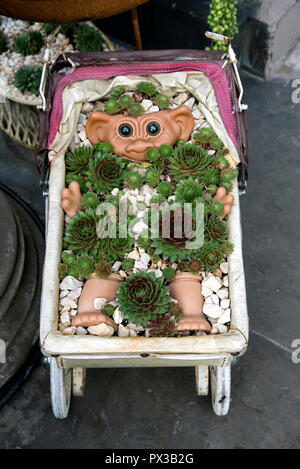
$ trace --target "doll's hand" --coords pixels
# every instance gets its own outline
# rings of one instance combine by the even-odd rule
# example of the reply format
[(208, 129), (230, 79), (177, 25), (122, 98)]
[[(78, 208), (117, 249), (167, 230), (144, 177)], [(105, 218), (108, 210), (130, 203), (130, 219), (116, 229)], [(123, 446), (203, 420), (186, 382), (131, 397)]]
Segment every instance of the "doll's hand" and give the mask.
[(213, 200), (220, 202), (223, 206), (223, 211), (220, 217), (222, 221), (225, 217), (225, 216), (230, 214), (234, 198), (232, 195), (226, 193), (226, 189), (223, 187), (219, 187), (216, 192), (215, 197), (214, 195)]
[(72, 181), (69, 186), (69, 188), (64, 188), (61, 193), (61, 200), (62, 198), (61, 205), (63, 210), (64, 210), (68, 217), (72, 217), (76, 215), (81, 208), (81, 197), (80, 187), (77, 181)]

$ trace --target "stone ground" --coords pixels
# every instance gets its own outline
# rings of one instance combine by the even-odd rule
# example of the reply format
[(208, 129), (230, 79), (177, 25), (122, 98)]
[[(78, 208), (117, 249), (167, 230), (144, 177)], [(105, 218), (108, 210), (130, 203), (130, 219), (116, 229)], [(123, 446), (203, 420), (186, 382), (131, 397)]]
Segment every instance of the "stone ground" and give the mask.
[[(50, 407), (48, 370), (42, 366), (35, 370), (24, 386), (0, 412), (0, 448), (169, 448), (173, 449), (196, 448), (296, 448), (300, 446), (300, 397), (299, 393), (300, 365), (293, 364), (291, 356), (293, 339), (300, 339), (299, 294), (300, 253), (298, 247), (300, 220), (297, 205), (300, 196), (298, 159), (300, 144), (299, 122), (300, 106), (291, 102), (291, 82), (262, 82), (246, 76), (244, 82), (246, 93), (245, 102), (249, 103), (250, 173), (248, 193), (241, 201), (243, 225), (244, 255), (251, 329), (249, 349), (232, 370), (232, 402), (229, 414), (224, 419), (213, 414), (209, 398), (198, 398), (195, 393), (194, 370), (186, 368), (150, 369), (104, 369), (88, 370), (86, 394), (84, 398), (73, 398), (68, 420), (58, 421), (52, 415)], [(38, 178), (34, 172), (30, 152), (16, 146), (1, 134), (0, 147), (0, 179), (14, 188), (42, 214), (43, 209), (38, 186)]]

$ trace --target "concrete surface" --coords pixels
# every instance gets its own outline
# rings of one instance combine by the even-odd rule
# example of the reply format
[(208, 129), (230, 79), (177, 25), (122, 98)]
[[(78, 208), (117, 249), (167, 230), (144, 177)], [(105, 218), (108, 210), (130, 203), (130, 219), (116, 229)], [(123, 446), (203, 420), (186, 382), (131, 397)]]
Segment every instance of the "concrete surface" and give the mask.
[[(300, 396), (299, 391), (300, 365), (293, 364), (291, 356), (291, 344), (294, 339), (300, 339), (299, 286), (300, 255), (298, 245), (300, 224), (298, 202), (300, 198), (299, 188), (300, 104), (293, 104), (291, 100), (292, 89), (290, 83), (264, 83), (244, 76), (245, 102), (249, 104), (249, 131), (251, 150), (249, 187), (247, 196), (242, 198), (242, 210), (245, 264), (251, 332), (249, 349), (232, 370), (232, 404), (227, 418), (217, 417), (213, 414), (209, 398), (198, 398), (195, 394), (194, 370), (185, 368), (171, 369), (108, 369), (88, 370), (86, 394), (84, 398), (73, 398), (69, 418), (64, 421), (55, 420), (50, 410), (48, 370), (42, 366), (36, 369), (24, 386), (0, 412), (0, 448), (169, 448), (173, 449), (194, 448), (300, 448)], [(13, 161), (20, 149), (12, 145), (10, 154), (3, 152), (3, 141), (1, 138), (0, 166), (2, 180), (11, 176), (3, 162)], [(31, 187), (37, 182), (31, 179)]]

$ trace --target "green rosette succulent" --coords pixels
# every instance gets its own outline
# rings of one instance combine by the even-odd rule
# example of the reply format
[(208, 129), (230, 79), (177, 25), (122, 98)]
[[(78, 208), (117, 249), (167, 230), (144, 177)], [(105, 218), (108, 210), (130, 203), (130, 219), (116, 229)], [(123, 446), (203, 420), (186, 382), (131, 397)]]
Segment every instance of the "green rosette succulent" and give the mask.
[(153, 146), (146, 151), (146, 155), (147, 161), (151, 162), (149, 163), (154, 163), (159, 160), (160, 156), (159, 150)]
[(173, 156), (169, 158), (169, 162), (168, 167), (170, 172), (174, 177), (176, 181), (192, 176), (196, 177), (200, 177), (202, 175), (203, 171), (210, 163), (210, 158), (208, 154), (205, 150), (198, 146), (191, 144), (181, 144), (174, 149)]
[(82, 206), (85, 210), (90, 208), (95, 210), (98, 206), (100, 202), (98, 197), (97, 194), (96, 194), (92, 192), (87, 192), (82, 196), (81, 203)]
[(235, 169), (225, 169), (221, 172), (220, 177), (220, 184), (223, 185), (223, 183), (229, 183), (237, 177), (238, 171)]
[(224, 152), (222, 151), (218, 151), (212, 160), (212, 164), (219, 167), (219, 168), (224, 169), (229, 168), (229, 163), (224, 155)]
[(82, 146), (77, 148), (76, 148), (71, 152), (67, 152), (65, 159), (66, 167), (68, 171), (80, 174), (85, 172), (88, 168), (89, 162), (93, 158), (94, 152), (94, 148), (87, 146)]
[(193, 139), (196, 143), (204, 145), (210, 147), (210, 148), (215, 150), (219, 150), (223, 148), (223, 144), (222, 142), (211, 128), (203, 128), (194, 134)]
[(124, 184), (130, 188), (133, 189), (140, 188), (143, 182), (143, 179), (141, 175), (136, 171), (130, 171), (126, 173), (124, 177)]
[(127, 252), (131, 252), (134, 244), (134, 239), (129, 236), (125, 238), (121, 238), (117, 237), (113, 238), (108, 237), (101, 240), (101, 244), (105, 258), (108, 262), (113, 263), (118, 260), (122, 260)]
[(215, 201), (211, 200), (213, 201), (209, 204), (208, 209), (209, 213), (216, 216), (220, 216), (222, 214), (223, 210), (223, 205), (222, 203), (218, 201)]
[(91, 52), (103, 50), (102, 49), (103, 42), (101, 34), (97, 29), (92, 27), (85, 23), (79, 23), (75, 28), (73, 37), (75, 48), (81, 52)]
[(161, 171), (157, 168), (152, 166), (147, 169), (145, 175), (145, 181), (149, 186), (154, 187), (158, 185), (160, 181)]
[(125, 87), (121, 85), (119, 86), (114, 87), (111, 93), (111, 98), (115, 99), (122, 95), (125, 91)]
[(86, 183), (85, 179), (82, 175), (75, 173), (71, 172), (67, 172), (66, 175), (66, 186), (70, 186), (68, 185), (72, 182), (75, 181), (79, 184), (81, 193), (84, 193), (86, 190)]
[(224, 258), (224, 251), (222, 247), (217, 243), (213, 241), (211, 241), (204, 244), (199, 253), (199, 257), (202, 263), (205, 270), (211, 271), (215, 271), (220, 265)]
[(71, 249), (75, 253), (82, 253), (97, 254), (100, 249), (100, 240), (97, 234), (97, 225), (99, 218), (93, 210), (89, 209), (84, 212), (78, 212), (78, 214), (71, 218), (71, 220), (67, 227), (65, 239), (69, 249)]
[(127, 258), (122, 261), (122, 269), (126, 272), (130, 272), (134, 266), (135, 262), (134, 259), (131, 258)]
[(84, 253), (75, 258), (74, 266), (77, 273), (80, 277), (88, 278), (94, 271), (95, 266), (95, 262), (93, 256), (91, 256), (85, 253)]
[(111, 154), (104, 154), (98, 153), (95, 158), (90, 161), (88, 170), (86, 173), (87, 181), (90, 182), (94, 190), (99, 193), (103, 192), (107, 193), (111, 192), (114, 188), (120, 188), (123, 183), (124, 169), (125, 171), (126, 164), (123, 160), (115, 155)]
[(108, 278), (111, 273), (111, 265), (104, 259), (102, 259), (95, 267), (95, 272), (97, 276), (97, 277), (105, 279), (106, 278)]
[(163, 197), (164, 198), (166, 198), (172, 195), (173, 191), (173, 187), (171, 183), (168, 181), (163, 181), (159, 183), (157, 189), (157, 193)]
[(158, 150), (162, 158), (170, 158), (173, 152), (173, 149), (171, 145), (166, 144), (162, 144), (159, 148)]
[(102, 308), (101, 313), (106, 315), (107, 316), (113, 316), (114, 313), (116, 308), (111, 304), (107, 304)]
[(154, 103), (161, 109), (165, 109), (169, 107), (170, 103), (169, 97), (161, 93), (159, 93), (155, 96)]
[(105, 112), (110, 115), (118, 113), (120, 110), (120, 106), (116, 100), (114, 99), (110, 99), (106, 101), (105, 106)]
[(123, 94), (125, 95), (120, 96), (119, 100), (119, 104), (122, 109), (127, 108), (131, 105), (133, 101), (131, 96), (127, 94)]
[(174, 278), (176, 274), (176, 270), (171, 267), (165, 267), (167, 268), (163, 269), (163, 275), (165, 279), (165, 280), (169, 281), (173, 279), (175, 279)]
[(149, 328), (149, 332), (151, 337), (173, 337), (177, 335), (176, 322), (168, 315), (163, 315), (165, 316), (161, 316), (155, 320), (151, 321), (148, 326)]
[(149, 96), (150, 97), (155, 96), (158, 92), (157, 88), (156, 87), (153, 83), (145, 81), (143, 81), (139, 83), (136, 88), (138, 92), (143, 93)]
[(27, 65), (19, 68), (15, 75), (14, 80), (14, 84), (16, 88), (24, 94), (31, 93), (37, 96), (39, 93), (39, 89), (42, 70), (40, 66), (31, 66)]
[(129, 107), (128, 110), (129, 114), (133, 116), (139, 116), (143, 114), (144, 112), (144, 110), (141, 104), (137, 102), (133, 102)]
[(149, 321), (154, 320), (159, 316), (165, 313), (168, 307), (168, 303), (170, 298), (168, 288), (163, 284), (163, 280), (160, 278), (156, 278), (155, 273), (148, 273), (140, 271), (142, 272), (132, 273), (120, 286), (118, 296), (118, 301), (120, 305), (120, 309), (124, 312), (125, 317), (130, 321), (138, 325), (142, 325), (146, 326)]
[(230, 254), (234, 251), (234, 247), (233, 243), (229, 242), (230, 241), (226, 241), (222, 243), (221, 246), (226, 255)]
[(206, 187), (210, 186), (211, 185), (218, 185), (220, 182), (220, 169), (212, 167), (208, 167), (203, 174), (202, 179)]
[(226, 240), (228, 236), (227, 226), (226, 222), (221, 220), (218, 216), (210, 216), (208, 220), (205, 225), (205, 231), (208, 239), (212, 240), (213, 241), (218, 241), (218, 242)]
[(101, 153), (114, 153), (114, 149), (113, 145), (109, 142), (99, 142), (94, 146), (94, 150), (97, 151), (99, 151)]
[(27, 32), (19, 34), (15, 40), (14, 45), (14, 51), (23, 55), (24, 56), (31, 55), (35, 54), (39, 52), (44, 43), (43, 37), (39, 31), (31, 31), (27, 33)]
[(192, 179), (185, 179), (181, 181), (178, 183), (175, 194), (176, 198), (176, 200), (182, 204), (187, 203), (191, 203), (196, 199), (201, 196), (203, 191), (203, 187), (199, 182)]

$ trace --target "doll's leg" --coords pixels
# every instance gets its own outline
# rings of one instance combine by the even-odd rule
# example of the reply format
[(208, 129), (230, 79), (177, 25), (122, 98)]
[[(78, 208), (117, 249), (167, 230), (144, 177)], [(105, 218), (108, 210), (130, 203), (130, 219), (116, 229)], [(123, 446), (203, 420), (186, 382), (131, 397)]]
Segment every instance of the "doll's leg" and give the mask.
[(62, 190), (61, 197), (61, 204), (62, 208), (65, 212), (70, 218), (76, 215), (81, 208), (81, 197), (80, 187), (77, 181), (72, 181), (69, 186), (69, 188), (65, 188)]

